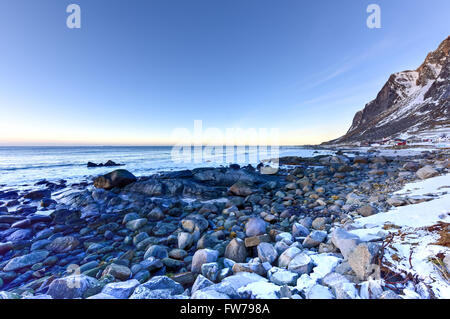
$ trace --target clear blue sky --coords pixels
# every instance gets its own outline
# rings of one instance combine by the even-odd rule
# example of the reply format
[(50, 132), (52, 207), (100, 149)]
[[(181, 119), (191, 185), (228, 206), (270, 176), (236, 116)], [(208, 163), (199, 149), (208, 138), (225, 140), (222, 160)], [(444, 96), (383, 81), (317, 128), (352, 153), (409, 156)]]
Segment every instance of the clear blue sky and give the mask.
[[(355, 113), (374, 97), (392, 72), (417, 68), (428, 52), (435, 49), (450, 32), (450, 0), (421, 1), (401, 0), (366, 1), (354, 0), (326, 1), (274, 0), (45, 0), (1, 0), (0, 5), (0, 144), (168, 144), (173, 128), (181, 127), (192, 128), (194, 120), (203, 120), (203, 127), (279, 128), (285, 144), (316, 143), (339, 136), (347, 130)], [(80, 4), (82, 11), (82, 28), (74, 31), (66, 27), (66, 6), (71, 3)], [(366, 28), (366, 6), (375, 2), (381, 6), (382, 29)]]

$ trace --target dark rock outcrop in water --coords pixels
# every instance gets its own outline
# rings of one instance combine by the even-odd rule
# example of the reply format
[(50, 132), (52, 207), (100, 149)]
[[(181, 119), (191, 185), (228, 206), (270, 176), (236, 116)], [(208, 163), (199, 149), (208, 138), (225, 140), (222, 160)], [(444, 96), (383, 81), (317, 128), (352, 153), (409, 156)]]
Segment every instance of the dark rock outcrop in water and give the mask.
[(105, 163), (101, 163), (97, 164), (92, 162), (88, 162), (87, 165), (88, 168), (103, 167), (108, 167), (123, 166), (124, 164), (115, 163), (114, 161), (110, 160), (109, 160)]
[(361, 141), (372, 141), (395, 137), (402, 133), (413, 135), (436, 128), (450, 127), (450, 60), (449, 56), (450, 44), (450, 35), (439, 46), (435, 51), (429, 53), (422, 65), (416, 70), (405, 71), (392, 74), (375, 99), (367, 104), (364, 109), (356, 113), (350, 128), (345, 135), (337, 139), (324, 143), (329, 144), (351, 143)]
[(139, 194), (144, 194), (148, 196), (173, 196), (196, 197), (207, 199), (211, 199), (226, 195), (227, 190), (238, 182), (257, 187), (265, 183), (276, 180), (276, 178), (259, 174), (253, 170), (249, 169), (239, 169), (231, 168), (198, 168), (191, 171), (189, 170), (174, 172), (170, 172), (140, 179), (136, 182), (127, 186), (124, 190)]

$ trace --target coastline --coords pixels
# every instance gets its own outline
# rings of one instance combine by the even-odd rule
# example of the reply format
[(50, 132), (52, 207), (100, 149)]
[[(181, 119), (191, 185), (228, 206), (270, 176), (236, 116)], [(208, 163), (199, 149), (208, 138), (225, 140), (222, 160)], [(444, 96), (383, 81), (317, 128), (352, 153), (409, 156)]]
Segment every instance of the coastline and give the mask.
[[(356, 219), (382, 214), (396, 207), (415, 205), (432, 200), (421, 197), (403, 198), (395, 194), (407, 183), (449, 173), (449, 150), (434, 150), (425, 153), (415, 152), (400, 156), (366, 149), (337, 150), (337, 154), (305, 158), (289, 156), (280, 159), (281, 168), (276, 174), (264, 175), (251, 166), (240, 167), (198, 168), (140, 177), (127, 185), (106, 190), (94, 187), (91, 181), (72, 184), (43, 182), (36, 186), (42, 190), (12, 190), (0, 192), (0, 298), (122, 298), (142, 299), (195, 298), (345, 298), (404, 298), (415, 296), (432, 298), (439, 294), (423, 280), (411, 279), (399, 286), (380, 281), (377, 285), (367, 267), (374, 263), (389, 233), (379, 234), (367, 241), (352, 234)], [(448, 215), (441, 219), (448, 224)]]
[[(122, 168), (129, 170), (136, 176), (146, 176), (166, 171), (174, 171), (204, 167), (213, 167), (226, 166), (236, 162), (242, 166), (249, 164), (256, 166), (260, 161), (271, 156), (262, 152), (257, 152), (253, 149), (235, 149), (233, 157), (228, 158), (229, 149), (215, 149), (216, 155), (212, 156), (206, 152), (204, 160), (199, 161), (195, 158), (183, 156), (183, 154), (171, 154), (173, 148), (169, 146), (104, 146), (100, 147), (88, 146), (32, 147), (0, 147), (0, 171), (2, 175), (0, 183), (12, 187), (21, 186), (21, 188), (28, 187), (32, 189), (33, 185), (40, 182), (44, 179), (51, 182), (58, 183), (62, 178), (68, 184), (91, 180), (96, 176), (108, 173), (111, 169), (104, 166), (96, 167), (88, 166), (89, 162), (104, 163), (111, 160), (117, 163), (125, 164)], [(287, 154), (292, 154), (300, 156), (313, 156), (315, 152), (332, 154), (333, 152), (302, 146), (281, 146), (275, 156)]]

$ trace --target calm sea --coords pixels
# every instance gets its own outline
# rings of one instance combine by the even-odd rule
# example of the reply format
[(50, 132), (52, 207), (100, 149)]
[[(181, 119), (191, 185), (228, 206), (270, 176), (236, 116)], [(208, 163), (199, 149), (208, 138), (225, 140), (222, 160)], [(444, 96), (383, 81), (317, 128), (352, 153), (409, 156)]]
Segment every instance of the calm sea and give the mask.
[[(193, 168), (199, 167), (227, 165), (231, 163), (248, 164), (256, 164), (264, 158), (254, 157), (254, 149), (233, 150), (234, 160), (230, 161), (230, 155), (224, 147), (222, 153), (216, 149), (215, 157), (195, 158), (181, 157), (172, 155), (172, 146), (119, 147), (115, 146), (95, 147), (86, 146), (84, 147), (0, 147), (0, 185), (14, 186), (25, 185), (31, 185), (41, 180), (56, 181), (62, 179), (74, 182), (94, 178), (92, 177), (112, 171), (112, 167), (87, 168), (87, 162), (103, 163), (109, 160), (126, 165), (121, 166), (137, 176), (149, 175), (158, 172)], [(279, 151), (280, 156), (292, 155), (311, 156), (327, 153), (326, 151), (318, 151), (302, 147), (281, 147)]]

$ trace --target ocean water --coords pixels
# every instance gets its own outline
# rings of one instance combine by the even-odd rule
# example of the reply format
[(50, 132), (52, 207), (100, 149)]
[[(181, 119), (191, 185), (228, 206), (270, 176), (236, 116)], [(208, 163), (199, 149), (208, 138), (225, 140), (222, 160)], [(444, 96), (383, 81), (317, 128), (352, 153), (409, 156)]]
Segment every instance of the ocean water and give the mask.
[(84, 180), (109, 172), (115, 168), (109, 167), (87, 168), (87, 162), (104, 163), (109, 160), (126, 165), (120, 167), (128, 170), (137, 176), (151, 175), (158, 172), (185, 169), (191, 169), (197, 167), (215, 167), (237, 163), (242, 165), (251, 164), (256, 165), (262, 160), (274, 157), (273, 154), (284, 156), (289, 155), (312, 156), (329, 152), (323, 150), (319, 151), (302, 147), (280, 147), (279, 152), (267, 153), (262, 152), (254, 148), (237, 148), (233, 149), (215, 148), (213, 152), (207, 153), (195, 153), (191, 150), (173, 151), (172, 147), (168, 146), (128, 147), (116, 146), (94, 147), (88, 146), (84, 147), (0, 147), (0, 185), (11, 186), (17, 186), (32, 185), (41, 180), (56, 181), (63, 179), (72, 182)]

